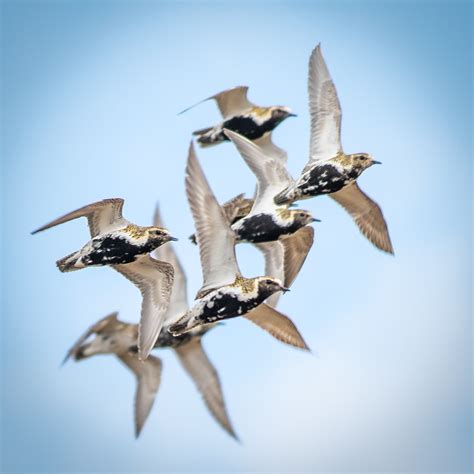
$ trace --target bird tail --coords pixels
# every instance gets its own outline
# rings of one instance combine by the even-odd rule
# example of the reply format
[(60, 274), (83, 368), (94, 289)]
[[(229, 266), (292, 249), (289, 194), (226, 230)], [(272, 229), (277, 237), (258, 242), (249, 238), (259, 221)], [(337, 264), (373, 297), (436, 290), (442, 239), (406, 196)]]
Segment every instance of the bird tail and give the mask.
[(195, 327), (200, 325), (199, 321), (194, 318), (189, 318), (185, 315), (174, 323), (169, 326), (168, 330), (172, 335), (176, 337), (188, 332)]
[(213, 127), (207, 127), (193, 132), (192, 135), (195, 136), (199, 136), (203, 135), (207, 133), (213, 129)]
[(78, 270), (84, 266), (76, 266), (76, 264), (79, 258), (79, 252), (76, 251), (62, 258), (56, 262), (57, 267), (58, 267), (61, 272), (68, 272)]
[(205, 147), (212, 146), (227, 140), (226, 136), (223, 134), (222, 130), (216, 129), (213, 127), (209, 127), (193, 132), (193, 136), (198, 136), (197, 141), (201, 147)]
[(275, 204), (279, 205), (288, 204), (292, 202), (292, 193), (290, 189), (286, 188), (275, 196), (274, 199)]

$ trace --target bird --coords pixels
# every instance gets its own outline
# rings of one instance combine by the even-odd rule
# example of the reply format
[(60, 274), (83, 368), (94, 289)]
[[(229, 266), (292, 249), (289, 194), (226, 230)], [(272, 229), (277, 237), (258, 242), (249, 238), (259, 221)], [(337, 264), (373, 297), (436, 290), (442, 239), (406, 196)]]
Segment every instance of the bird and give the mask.
[[(265, 275), (274, 276), (280, 279), (286, 287), (290, 287), (298, 274), (314, 242), (314, 230), (311, 226), (306, 226), (289, 235), (285, 235), (276, 241), (259, 243), (253, 244), (263, 253), (265, 260)], [(254, 199), (250, 198), (245, 198), (243, 193), (230, 199), (221, 205), (231, 225), (246, 216), (250, 211), (254, 203)], [(275, 308), (280, 297), (281, 293), (275, 293), (266, 300), (266, 304)], [(189, 238), (193, 244), (197, 245), (196, 237), (193, 233)]]
[[(172, 265), (175, 270), (170, 302), (164, 317), (164, 327), (154, 345), (154, 349), (171, 348), (176, 353), (183, 367), (193, 380), (211, 414), (227, 433), (238, 439), (227, 412), (218, 373), (204, 351), (201, 340), (202, 336), (217, 325), (201, 326), (181, 336), (175, 337), (165, 329), (188, 309), (187, 294), (187, 277), (182, 265), (172, 245), (158, 247), (152, 254), (154, 258)], [(136, 344), (137, 324), (123, 323), (117, 319), (118, 313), (114, 312), (94, 325), (71, 347), (67, 354), (65, 360), (72, 356), (76, 361), (101, 353), (114, 353), (135, 373), (138, 383), (135, 400), (135, 436), (138, 437), (152, 407), (161, 379), (161, 360), (152, 354), (144, 361), (137, 360), (137, 348)], [(153, 221), (155, 226), (164, 226), (158, 204), (155, 209)], [(85, 342), (94, 332), (97, 336), (90, 342)]]
[(102, 266), (107, 265), (116, 270), (137, 286), (142, 294), (142, 305), (138, 344), (140, 358), (145, 359), (148, 355), (161, 330), (163, 323), (163, 317), (169, 302), (174, 275), (173, 265), (151, 258), (149, 253), (164, 243), (175, 240), (165, 228), (158, 226), (141, 227), (131, 223), (122, 217), (123, 199), (113, 198), (103, 200), (83, 207), (67, 214), (47, 224), (32, 232), (34, 234), (80, 217), (87, 217), (91, 239), (83, 248), (59, 260), (56, 264), (62, 272), (70, 272), (90, 266)]
[(204, 283), (197, 295), (193, 307), (184, 313), (180, 319), (169, 327), (169, 332), (175, 336), (182, 335), (196, 327), (238, 316), (244, 316), (267, 331), (278, 339), (304, 349), (309, 349), (291, 320), (262, 302), (277, 291), (289, 291), (280, 280), (267, 276), (248, 278), (242, 276), (238, 267), (235, 252), (235, 233), (231, 230), (227, 217), (215, 197), (199, 164), (192, 141), (189, 148), (186, 170), (186, 193), (196, 227), (196, 235), (199, 248)]
[(283, 106), (260, 107), (249, 101), (247, 97), (248, 86), (237, 86), (209, 97), (180, 112), (180, 115), (201, 103), (211, 99), (215, 100), (224, 120), (217, 125), (192, 132), (197, 138), (199, 145), (204, 147), (218, 144), (229, 140), (223, 132), (224, 128), (237, 132), (251, 140), (260, 140), (259, 144), (264, 148), (272, 149), (275, 154), (280, 155), (282, 160), (286, 160), (286, 153), (271, 141), (271, 131), (287, 118), (296, 116), (289, 107)]
[(382, 251), (393, 254), (393, 248), (386, 223), (380, 207), (360, 189), (357, 179), (365, 170), (380, 162), (367, 153), (344, 154), (341, 143), (341, 108), (335, 87), (321, 52), (320, 43), (313, 51), (310, 57), (308, 87), (311, 122), (310, 158), (298, 179), (274, 196), (275, 203), (281, 205), (323, 194), (327, 194), (337, 202), (352, 216), (363, 235)]
[(284, 163), (274, 156), (266, 153), (258, 146), (239, 134), (226, 129), (223, 132), (230, 138), (251, 170), (257, 177), (257, 189), (255, 201), (249, 213), (244, 217), (233, 223), (231, 227), (236, 234), (237, 240), (253, 243), (269, 242), (277, 240), (284, 235), (292, 234), (301, 228), (318, 220), (314, 218), (310, 212), (302, 209), (289, 209), (289, 204), (277, 205), (274, 201), (274, 196), (294, 181), (289, 174)]
[[(161, 383), (162, 363), (161, 359), (153, 355), (149, 355), (147, 359), (142, 361), (138, 358), (136, 341), (138, 330), (137, 325), (123, 322), (117, 319), (118, 313), (114, 312), (99, 321), (88, 329), (68, 351), (63, 363), (71, 357), (77, 362), (99, 354), (113, 354), (127, 367), (134, 373), (137, 381), (134, 408), (135, 436), (138, 439), (151, 410)], [(211, 325), (175, 338), (168, 331), (163, 331), (153, 347), (158, 348), (172, 348), (184, 369), (193, 380), (211, 414), (227, 433), (234, 438), (238, 439), (230, 420), (226, 408), (218, 373), (204, 351), (201, 340), (202, 336), (212, 328)], [(173, 303), (169, 307), (172, 311), (179, 308), (179, 304), (187, 304), (180, 300), (182, 291), (174, 285), (173, 289), (178, 289), (176, 300), (178, 307), (174, 308)], [(90, 339), (93, 334), (95, 338)]]

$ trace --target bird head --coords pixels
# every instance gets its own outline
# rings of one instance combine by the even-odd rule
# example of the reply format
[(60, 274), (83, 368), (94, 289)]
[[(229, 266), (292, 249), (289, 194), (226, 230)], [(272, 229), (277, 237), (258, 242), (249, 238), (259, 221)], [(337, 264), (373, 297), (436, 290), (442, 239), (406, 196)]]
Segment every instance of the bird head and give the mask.
[(281, 291), (285, 292), (290, 291), (288, 287), (287, 289), (280, 280), (276, 278), (266, 276), (264, 277), (260, 277), (258, 282), (259, 290), (260, 295), (264, 296), (264, 299), (276, 292)]
[(172, 237), (167, 229), (162, 227), (156, 226), (152, 226), (148, 227), (148, 233), (150, 238), (158, 244), (163, 244), (170, 241), (177, 241), (178, 239), (174, 237)]
[(371, 155), (370, 155), (366, 153), (356, 153), (358, 154), (354, 154), (350, 155), (353, 167), (360, 170), (360, 172), (364, 171), (366, 169), (375, 164), (381, 164), (381, 162), (374, 160)]
[(298, 224), (298, 228), (303, 227), (314, 222), (320, 222), (319, 220), (314, 218), (310, 212), (300, 209), (291, 209), (289, 211), (295, 223)]
[(275, 107), (271, 107), (271, 115), (273, 120), (279, 123), (289, 117), (296, 117), (296, 115), (292, 112), (290, 108), (285, 106), (273, 106)]
[(92, 356), (97, 354), (118, 353), (126, 352), (131, 346), (136, 345), (137, 335), (137, 329), (135, 325), (121, 324), (113, 328), (105, 328), (102, 330), (96, 332), (93, 338), (81, 345), (72, 355), (76, 361), (78, 361)]

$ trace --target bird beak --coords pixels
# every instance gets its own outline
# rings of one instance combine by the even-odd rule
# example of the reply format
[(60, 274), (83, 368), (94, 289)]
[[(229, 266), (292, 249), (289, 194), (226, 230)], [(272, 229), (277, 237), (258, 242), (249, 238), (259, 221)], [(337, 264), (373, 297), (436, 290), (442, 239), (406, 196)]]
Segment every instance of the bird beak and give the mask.
[(321, 222), (321, 220), (316, 218), (312, 218), (312, 222)]
[(374, 160), (373, 159), (372, 164), (382, 164), (382, 162)]
[(169, 238), (169, 241), (178, 241), (178, 238), (176, 238), (171, 236), (167, 237)]
[(291, 113), (290, 113), (286, 116), (289, 117), (297, 117), (297, 114)]
[(284, 294), (285, 293), (290, 291), (290, 288), (284, 287), (282, 285), (281, 290)]

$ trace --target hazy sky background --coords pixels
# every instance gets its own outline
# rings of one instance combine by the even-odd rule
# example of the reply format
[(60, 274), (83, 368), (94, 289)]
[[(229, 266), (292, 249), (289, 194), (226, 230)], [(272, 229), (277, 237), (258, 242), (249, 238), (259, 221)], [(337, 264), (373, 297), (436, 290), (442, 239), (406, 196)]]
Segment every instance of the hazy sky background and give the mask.
[[(467, 2), (320, 2), (296, 3), (22, 2), (2, 2), (2, 401), (2, 470), (16, 472), (250, 471), (375, 472), (468, 472), (472, 467), (472, 327), (471, 323), (472, 153), (472, 5)], [(235, 85), (250, 85), (249, 99), (260, 105), (288, 104), (299, 117), (285, 121), (275, 132), (275, 142), (288, 150), (290, 171), (297, 176), (307, 160), (309, 135), (306, 83), (308, 57), (319, 41), (343, 105), (343, 142), (346, 152), (369, 152), (384, 165), (369, 169), (360, 180), (361, 187), (383, 207), (397, 256), (384, 255), (369, 244), (343, 210), (325, 196), (301, 204), (319, 218), (314, 247), (291, 292), (282, 298), (280, 309), (292, 317), (313, 350), (313, 356), (284, 346), (244, 320), (233, 320), (205, 336), (205, 349), (220, 373), (228, 409), (242, 445), (227, 436), (208, 414), (197, 392), (170, 351), (156, 352), (164, 360), (163, 381), (156, 403), (139, 441), (133, 439), (132, 404), (135, 387), (132, 375), (109, 355), (58, 368), (67, 349), (92, 322), (117, 309), (123, 321), (138, 322), (141, 299), (138, 290), (115, 271), (102, 267), (61, 275), (54, 262), (88, 241), (86, 221), (73, 222), (33, 237), (30, 231), (61, 214), (105, 197), (125, 198), (125, 216), (137, 224), (149, 225), (157, 200), (171, 233), (181, 239), (175, 246), (188, 273), (190, 297), (201, 286), (198, 251), (186, 239), (194, 229), (184, 192), (184, 168), (191, 131), (220, 121), (216, 106), (208, 102), (180, 117), (177, 112), (207, 96)], [(230, 143), (197, 153), (218, 198), (223, 201), (240, 192), (253, 193), (255, 179)], [(255, 249), (243, 245), (237, 250), (244, 275), (263, 274), (263, 261)]]

